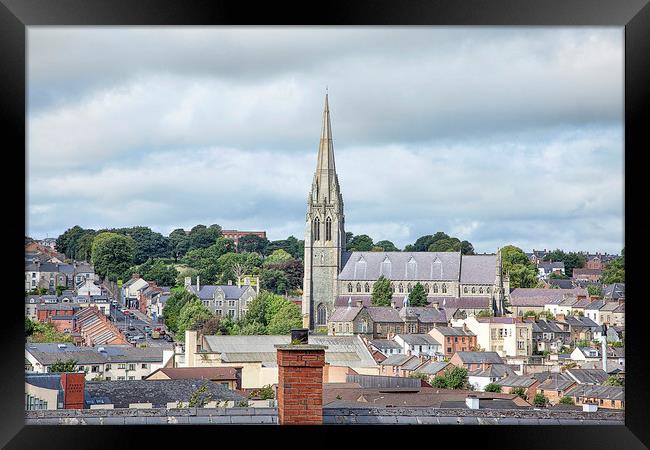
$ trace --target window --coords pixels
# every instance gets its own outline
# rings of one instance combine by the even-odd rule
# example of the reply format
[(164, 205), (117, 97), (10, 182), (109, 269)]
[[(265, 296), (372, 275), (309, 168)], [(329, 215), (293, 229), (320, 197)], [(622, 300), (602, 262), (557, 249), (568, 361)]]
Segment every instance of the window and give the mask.
[(433, 291), (434, 293), (438, 293), (438, 287), (437, 283), (433, 285)]
[(364, 290), (367, 293), (371, 292), (370, 291), (370, 287), (368, 283), (365, 283)]
[(128, 380), (135, 380), (135, 376), (130, 376), (129, 375)]
[(358, 283), (356, 285), (356, 292), (360, 293), (361, 291), (361, 285), (362, 284)]
[(391, 283), (391, 292), (395, 293), (393, 292), (395, 292), (395, 287), (393, 283)]
[(95, 373), (98, 372), (99, 372), (99, 367), (98, 365), (95, 365), (91, 366), (91, 372)]
[(424, 285), (425, 291), (428, 294), (430, 291), (429, 285), (427, 284)]
[(468, 288), (466, 287), (464, 287), (463, 290), (464, 293), (468, 293)]
[(447, 336), (447, 342), (451, 342), (451, 337), (449, 336)]
[(80, 371), (84, 371), (85, 370), (83, 365), (79, 365), (81, 366), (78, 366), (78, 370)]
[(125, 377), (123, 376), (118, 376), (118, 378), (116, 379), (121, 380), (125, 380)]
[(399, 293), (403, 293), (404, 291), (403, 285), (400, 283), (398, 287), (398, 289)]
[(332, 222), (330, 217), (327, 217), (326, 222), (325, 233), (326, 241), (331, 241), (332, 239), (332, 231), (331, 233)]
[(452, 348), (451, 347), (447, 347), (447, 353), (451, 353), (452, 352)]
[(412, 287), (410, 283), (408, 283), (407, 286), (407, 291), (409, 294), (412, 290)]
[(458, 336), (454, 337), (454, 342), (456, 342), (457, 344), (458, 340), (458, 337), (456, 337)]
[(106, 382), (107, 381), (111, 381), (111, 377), (110, 376), (106, 376), (108, 377), (105, 377)]
[(320, 239), (320, 221), (318, 217), (317, 216), (314, 220), (314, 228), (312, 232), (312, 233), (314, 237), (314, 241), (319, 241)]
[(142, 363), (141, 366), (142, 369), (147, 369), (148, 367), (147, 363)]
[(474, 287), (473, 286), (471, 291), (473, 295), (474, 294), (476, 293), (476, 288)]
[(235, 314), (235, 310), (230, 309), (229, 311), (228, 309), (228, 316), (232, 318), (233, 318)]
[(353, 290), (352, 283), (348, 283), (348, 288), (347, 286), (348, 293), (351, 293)]
[(221, 309), (215, 311), (216, 315), (221, 316), (223, 315), (221, 314), (223, 314)]
[(326, 307), (322, 303), (318, 305), (317, 310), (317, 324), (320, 325), (325, 325), (326, 323)]
[(118, 369), (126, 369), (126, 365), (125, 363), (122, 363), (118, 364)]
[(479, 293), (482, 294), (483, 294), (483, 287), (480, 287), (479, 289)]
[(129, 366), (128, 369), (128, 370), (132, 371), (135, 370), (135, 363), (131, 363), (127, 366)]

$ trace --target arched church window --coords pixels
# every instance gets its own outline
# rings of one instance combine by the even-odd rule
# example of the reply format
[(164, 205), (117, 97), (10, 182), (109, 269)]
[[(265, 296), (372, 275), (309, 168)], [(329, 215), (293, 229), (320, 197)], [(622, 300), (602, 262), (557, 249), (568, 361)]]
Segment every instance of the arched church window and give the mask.
[(475, 294), (476, 292), (476, 288), (474, 287), (472, 287), (472, 294)]
[(429, 284), (425, 284), (424, 286), (426, 294), (427, 292), (427, 295), (430, 291), (430, 289)]
[(438, 293), (439, 290), (438, 287), (437, 283), (433, 285), (433, 291), (434, 293)]
[(315, 242), (320, 240), (320, 220), (317, 216), (314, 220), (314, 227), (313, 234)]
[(326, 323), (326, 309), (324, 305), (325, 304), (320, 303), (317, 308), (317, 324), (320, 325), (325, 325)]
[(398, 289), (399, 293), (403, 293), (404, 291), (403, 285), (400, 283), (398, 287)]
[(442, 287), (442, 293), (447, 293), (447, 288), (446, 284), (443, 284)]
[(482, 294), (483, 294), (484, 290), (483, 287), (480, 287), (479, 289), (479, 293)]
[(468, 293), (468, 288), (466, 287), (464, 287), (463, 291), (464, 293)]
[(361, 291), (361, 285), (362, 284), (358, 283), (356, 285), (356, 292), (360, 293)]
[(491, 291), (491, 287), (487, 287), (487, 293), (490, 293)]
[(325, 233), (325, 237), (326, 241), (331, 241), (332, 239), (332, 222), (330, 217), (327, 217), (326, 222)]
[(348, 283), (348, 288), (347, 286), (348, 293), (351, 293), (353, 290), (352, 283)]
[(364, 291), (367, 293), (371, 292), (370, 291), (370, 287), (368, 283), (365, 283)]
[(395, 293), (393, 292), (395, 292), (395, 287), (393, 283), (392, 282), (390, 286), (391, 288), (391, 292)]
[(410, 283), (408, 283), (407, 286), (407, 292), (411, 293), (410, 292), (412, 291), (412, 287)]

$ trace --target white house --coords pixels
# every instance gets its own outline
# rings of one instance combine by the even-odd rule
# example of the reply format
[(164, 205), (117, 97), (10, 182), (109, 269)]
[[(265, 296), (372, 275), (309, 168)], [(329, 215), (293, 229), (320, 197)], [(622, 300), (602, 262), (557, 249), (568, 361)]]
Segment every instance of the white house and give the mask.
[(422, 355), (430, 357), (443, 356), (441, 344), (431, 336), (428, 334), (399, 334), (394, 337), (395, 342), (402, 347), (404, 355), (420, 356)]
[(495, 383), (499, 380), (511, 375), (516, 375), (513, 369), (512, 369), (505, 364), (495, 364), (483, 369), (478, 369), (468, 374), (468, 381), (476, 391), (484, 391), (486, 386), (491, 383)]
[(84, 284), (80, 286), (77, 290), (77, 295), (82, 296), (99, 296), (102, 294), (102, 290), (100, 286), (95, 285), (92, 279), (85, 279)]
[(50, 366), (58, 361), (66, 361), (72, 359), (76, 361), (76, 370), (86, 372), (86, 380), (92, 380), (100, 377), (106, 380), (138, 380), (143, 379), (159, 368), (164, 367), (173, 355), (173, 349), (166, 350), (158, 346), (142, 348), (119, 345), (110, 345), (95, 347), (78, 347), (72, 344), (52, 343), (43, 344), (27, 343), (25, 347), (25, 359), (30, 362), (34, 372), (41, 373), (50, 373)]

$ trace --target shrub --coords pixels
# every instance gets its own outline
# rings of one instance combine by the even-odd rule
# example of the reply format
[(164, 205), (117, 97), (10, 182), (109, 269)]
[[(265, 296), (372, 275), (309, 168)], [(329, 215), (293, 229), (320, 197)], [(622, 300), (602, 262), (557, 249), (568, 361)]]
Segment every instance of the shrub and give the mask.
[(574, 399), (568, 396), (564, 396), (560, 398), (559, 403), (562, 404), (569, 405), (573, 405), (575, 404)]
[(546, 407), (549, 403), (549, 401), (547, 397), (540, 393), (537, 393), (534, 398), (533, 401), (534, 406), (539, 407)]
[(485, 388), (485, 392), (489, 392), (500, 393), (502, 389), (502, 388), (499, 384), (493, 383), (489, 383)]

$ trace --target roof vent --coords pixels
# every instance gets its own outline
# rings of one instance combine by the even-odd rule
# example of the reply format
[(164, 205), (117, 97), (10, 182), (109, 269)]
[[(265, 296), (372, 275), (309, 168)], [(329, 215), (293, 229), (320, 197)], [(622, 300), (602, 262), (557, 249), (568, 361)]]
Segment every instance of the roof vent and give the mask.
[(67, 348), (67, 345), (65, 344), (61, 344), (61, 343), (57, 345), (59, 349), (63, 349)]
[(98, 352), (106, 352), (105, 346), (104, 348), (103, 346), (98, 348)]

